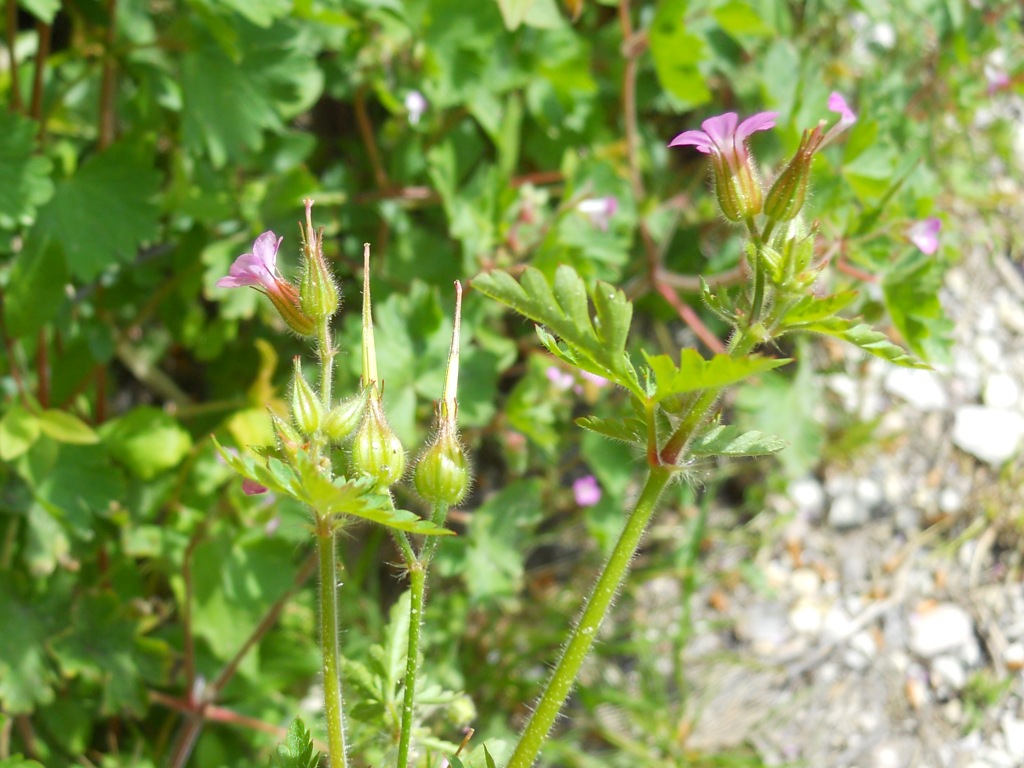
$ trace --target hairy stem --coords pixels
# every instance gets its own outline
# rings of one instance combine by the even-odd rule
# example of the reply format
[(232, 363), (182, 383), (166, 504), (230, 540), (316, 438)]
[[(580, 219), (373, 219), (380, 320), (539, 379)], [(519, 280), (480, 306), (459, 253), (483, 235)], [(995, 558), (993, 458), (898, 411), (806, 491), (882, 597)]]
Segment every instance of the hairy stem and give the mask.
[(573, 686), (582, 665), (592, 646), (601, 625), (623, 581), (646, 528), (673, 473), (671, 468), (658, 466), (651, 469), (639, 498), (588, 600), (546, 688), (518, 742), (505, 768), (529, 768), (535, 760), (550, 730)]
[(409, 572), (410, 582), (410, 619), (408, 635), (405, 681), (397, 764), (398, 768), (407, 768), (411, 738), (415, 700), (416, 679), (418, 671), (418, 663), (420, 634), (425, 597), (425, 566), (417, 560), (412, 565)]
[(334, 534), (327, 521), (322, 521), (317, 530), (317, 544), (319, 557), (321, 640), (323, 679), (325, 698), (325, 712), (327, 721), (330, 764), (333, 768), (346, 768), (347, 760), (343, 716), (343, 702), (340, 677), (340, 656), (337, 621), (336, 554)]
[(333, 363), (335, 352), (331, 340), (329, 319), (325, 318), (318, 322), (317, 333), (318, 346), (317, 353), (320, 363), (320, 396), (325, 412), (329, 412), (332, 406), (331, 400), (332, 394)]

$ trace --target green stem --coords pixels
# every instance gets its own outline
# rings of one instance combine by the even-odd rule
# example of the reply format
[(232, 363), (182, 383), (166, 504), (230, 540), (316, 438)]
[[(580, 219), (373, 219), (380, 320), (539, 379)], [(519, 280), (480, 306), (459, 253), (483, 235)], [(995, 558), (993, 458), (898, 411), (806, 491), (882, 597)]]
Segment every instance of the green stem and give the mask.
[(404, 693), (397, 763), (398, 768), (407, 768), (413, 721), (418, 665), (420, 634), (425, 596), (425, 568), (421, 562), (415, 561), (410, 568), (410, 619), (408, 635)]
[[(440, 537), (431, 536), (425, 541), (417, 559), (413, 554), (407, 538), (403, 535), (405, 546), (400, 542), (399, 546), (406, 555), (409, 566), (410, 584), (410, 617), (401, 728), (397, 764), (398, 768), (407, 768), (415, 703), (416, 683), (418, 674), (421, 627), (425, 607), (426, 581), (427, 569), (435, 554)], [(431, 518), (435, 525), (442, 525), (448, 513), (448, 505), (436, 504)]]
[(647, 525), (656, 509), (659, 498), (671, 479), (673, 471), (670, 467), (652, 467), (640, 496), (589, 598), (547, 686), (516, 746), (505, 768), (529, 768), (535, 760), (572, 687), (612, 602), (624, 579)]
[(320, 396), (325, 412), (329, 412), (331, 408), (333, 365), (334, 352), (330, 336), (330, 320), (325, 318), (317, 324), (317, 331), (318, 347), (317, 351), (320, 362)]
[(332, 768), (347, 768), (347, 759), (343, 715), (343, 703), (340, 676), (340, 655), (337, 625), (336, 555), (334, 533), (329, 528), (329, 523), (318, 528), (317, 540), (320, 576), (320, 607), (322, 664), (325, 699), (325, 709), (328, 731), (329, 759)]

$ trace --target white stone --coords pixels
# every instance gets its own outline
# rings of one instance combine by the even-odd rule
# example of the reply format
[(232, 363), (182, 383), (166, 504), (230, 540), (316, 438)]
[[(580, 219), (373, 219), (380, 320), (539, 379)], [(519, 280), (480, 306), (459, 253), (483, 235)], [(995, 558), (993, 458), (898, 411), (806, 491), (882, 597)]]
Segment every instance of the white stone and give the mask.
[(1003, 661), (1008, 668), (1015, 671), (1024, 668), (1024, 644), (1015, 641), (1006, 647), (1003, 657)]
[(811, 596), (815, 595), (819, 592), (821, 584), (821, 579), (817, 572), (809, 568), (799, 568), (793, 572), (790, 578), (792, 590), (801, 596)]
[(825, 501), (825, 494), (820, 482), (816, 479), (808, 476), (791, 482), (788, 487), (788, 495), (800, 512), (810, 515), (817, 516), (821, 514), (824, 509)]
[(833, 527), (839, 529), (858, 527), (868, 522), (870, 518), (870, 509), (853, 494), (844, 494), (834, 499), (829, 509), (828, 520)]
[(936, 372), (927, 370), (893, 367), (886, 376), (884, 388), (889, 394), (899, 397), (921, 411), (936, 411), (943, 410), (949, 405), (949, 398), (942, 380)]
[[(992, 369), (997, 370), (1001, 369), (1004, 361), (1005, 354), (998, 342), (990, 336), (986, 335), (976, 339), (974, 347), (975, 351), (980, 359)], [(997, 323), (994, 310), (984, 314), (979, 319), (979, 323), (985, 318), (990, 319), (993, 327)], [(978, 328), (980, 332), (985, 333), (989, 332)]]
[(1008, 713), (1001, 720), (1001, 727), (1006, 743), (1007, 750), (1019, 761), (1024, 759), (1024, 721)]
[(794, 630), (804, 635), (816, 635), (820, 633), (824, 622), (824, 614), (820, 605), (815, 601), (808, 598), (801, 598), (789, 613), (789, 623)]
[(934, 682), (940, 684), (936, 687), (944, 686), (956, 691), (962, 690), (966, 684), (967, 674), (962, 663), (956, 657), (948, 655), (942, 655), (932, 661), (931, 669)]
[(1020, 388), (1013, 377), (1005, 373), (995, 373), (988, 377), (983, 392), (983, 400), (985, 405), (991, 408), (1014, 409), (1020, 400)]
[(880, 505), (884, 498), (884, 494), (882, 486), (877, 482), (869, 478), (859, 478), (855, 484), (855, 493), (858, 499), (870, 510), (874, 509)]
[(908, 645), (911, 651), (921, 657), (932, 658), (941, 654), (965, 651), (973, 642), (973, 620), (962, 608), (954, 604), (946, 603), (914, 610), (909, 617), (909, 628)]
[(998, 466), (1015, 455), (1024, 441), (1024, 416), (1010, 410), (974, 405), (966, 405), (957, 409), (952, 434), (953, 443), (962, 450), (990, 464)]
[(961, 510), (963, 503), (963, 495), (955, 489), (946, 487), (939, 492), (938, 505), (940, 511), (946, 514), (953, 514)]

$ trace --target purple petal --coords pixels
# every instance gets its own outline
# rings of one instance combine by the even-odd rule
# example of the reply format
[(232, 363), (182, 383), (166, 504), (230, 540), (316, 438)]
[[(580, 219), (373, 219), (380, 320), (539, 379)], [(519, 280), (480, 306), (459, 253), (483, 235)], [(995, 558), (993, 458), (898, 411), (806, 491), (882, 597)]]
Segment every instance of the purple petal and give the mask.
[(727, 151), (733, 147), (738, 117), (735, 112), (729, 112), (709, 118), (702, 122), (702, 127), (715, 146), (721, 151)]
[(702, 153), (709, 154), (718, 150), (709, 136), (704, 131), (696, 130), (689, 130), (678, 135), (669, 143), (668, 147), (681, 146), (692, 146)]
[(908, 233), (909, 238), (920, 251), (927, 255), (932, 255), (937, 251), (939, 246), (938, 235), (941, 229), (942, 224), (940, 219), (934, 217), (918, 222), (911, 227)]
[(778, 112), (761, 112), (755, 114), (741, 122), (735, 132), (735, 140), (737, 144), (745, 141), (753, 133), (774, 128)]
[(850, 108), (842, 95), (834, 91), (829, 96), (827, 104), (829, 110), (839, 114), (841, 118), (840, 123), (845, 126), (849, 126), (856, 122), (857, 116)]
[(253, 253), (257, 259), (261, 262), (269, 275), (273, 276), (276, 271), (276, 258), (278, 250), (284, 237), (278, 238), (272, 231), (268, 231), (261, 234), (254, 243), (253, 248)]
[(253, 244), (253, 251), (239, 256), (229, 268), (229, 275), (218, 280), (215, 286), (229, 288), (252, 286), (261, 286), (270, 291), (275, 282), (276, 256), (283, 238), (277, 238), (271, 230), (260, 235)]

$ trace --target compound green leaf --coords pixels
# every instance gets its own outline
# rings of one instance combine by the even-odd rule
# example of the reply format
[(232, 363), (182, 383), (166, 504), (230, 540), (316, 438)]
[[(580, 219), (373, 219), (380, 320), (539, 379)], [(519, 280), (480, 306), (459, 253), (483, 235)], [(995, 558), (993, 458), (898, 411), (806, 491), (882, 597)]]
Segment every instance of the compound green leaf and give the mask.
[(50, 235), (61, 245), (71, 273), (82, 280), (91, 281), (112, 264), (133, 261), (140, 244), (156, 237), (159, 212), (155, 200), (160, 188), (160, 175), (154, 168), (152, 149), (125, 140), (86, 160), (72, 176), (58, 183), (53, 198), (40, 211), (32, 237)]
[(486, 295), (504, 304), (531, 320), (550, 329), (560, 342), (542, 329), (537, 329), (542, 342), (554, 354), (572, 365), (610, 380), (626, 388), (642, 399), (644, 395), (625, 347), (632, 316), (632, 305), (621, 291), (604, 282), (597, 283), (591, 296), (596, 313), (592, 320), (589, 310), (588, 295), (583, 279), (567, 264), (557, 268), (553, 284), (537, 269), (528, 266), (523, 272), (519, 282), (505, 272), (495, 271), (474, 278), (473, 286)]

